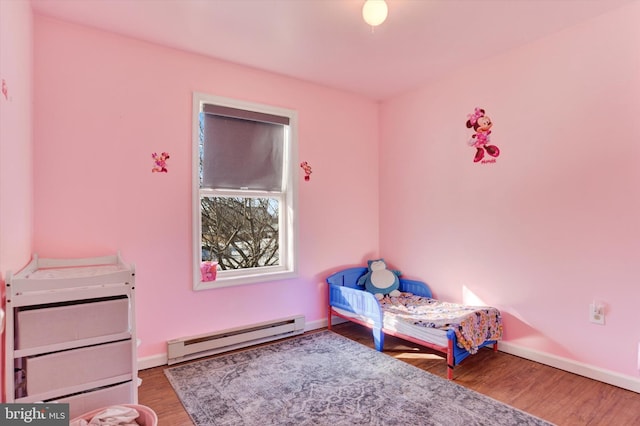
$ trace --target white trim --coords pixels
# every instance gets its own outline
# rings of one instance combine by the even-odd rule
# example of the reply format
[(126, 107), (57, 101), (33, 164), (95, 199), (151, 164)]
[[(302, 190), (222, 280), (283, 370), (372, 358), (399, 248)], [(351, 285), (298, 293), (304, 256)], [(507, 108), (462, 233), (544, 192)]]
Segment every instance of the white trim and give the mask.
[(602, 369), (594, 366), (551, 354), (520, 346), (516, 344), (501, 341), (498, 345), (499, 351), (503, 352), (563, 370), (569, 372), (635, 392), (640, 393), (640, 378), (625, 375), (609, 370)]
[[(328, 322), (326, 317), (321, 319), (305, 323), (305, 332), (318, 329), (327, 328)], [(333, 324), (336, 324), (336, 321), (332, 321)]]
[(168, 359), (167, 353), (160, 354), (139, 358), (138, 359), (138, 369), (141, 370), (167, 365)]
[[(294, 172), (297, 168), (298, 154), (298, 113), (294, 110), (211, 95), (193, 91), (192, 106), (192, 253), (193, 288), (195, 291), (293, 278), (297, 277), (298, 265), (297, 249), (298, 245), (297, 196), (298, 190), (298, 175)], [(198, 116), (204, 103), (281, 116), (289, 118), (285, 140), (286, 148), (286, 155), (284, 163), (285, 191), (281, 194), (280, 209), (280, 267), (256, 268), (239, 271), (220, 273), (215, 281), (202, 282), (200, 273), (201, 243), (200, 239), (201, 227), (199, 173), (198, 165), (200, 161), (199, 142), (200, 129)], [(254, 191), (247, 191), (247, 196), (270, 196), (267, 192), (258, 194)]]
[[(506, 353), (572, 373), (638, 393), (640, 393), (640, 379), (618, 373), (550, 354), (523, 347), (512, 343), (500, 341), (498, 346), (500, 351)], [(167, 353), (151, 356), (138, 359), (138, 368), (141, 370), (164, 365), (167, 365)], [(318, 320), (305, 323), (305, 331), (309, 331), (317, 329), (326, 328), (328, 323), (326, 317)], [(333, 316), (332, 321), (333, 325), (347, 321)]]

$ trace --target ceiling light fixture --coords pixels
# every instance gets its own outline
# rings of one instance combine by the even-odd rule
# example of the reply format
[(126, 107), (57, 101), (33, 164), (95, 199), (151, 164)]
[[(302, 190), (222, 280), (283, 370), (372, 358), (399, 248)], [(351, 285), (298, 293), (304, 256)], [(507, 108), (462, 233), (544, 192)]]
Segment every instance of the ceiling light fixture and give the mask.
[(373, 27), (377, 26), (381, 24), (386, 20), (388, 12), (388, 8), (385, 0), (366, 0), (363, 6), (362, 11), (362, 15), (365, 22)]

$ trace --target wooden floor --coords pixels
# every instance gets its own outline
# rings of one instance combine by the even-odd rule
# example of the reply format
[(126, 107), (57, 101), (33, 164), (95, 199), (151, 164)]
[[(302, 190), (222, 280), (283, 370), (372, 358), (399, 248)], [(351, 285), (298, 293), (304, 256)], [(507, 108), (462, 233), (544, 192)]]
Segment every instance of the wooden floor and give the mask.
[[(590, 425), (615, 426), (640, 425), (640, 394), (569, 373), (511, 355), (483, 348), (479, 353), (469, 358), (454, 370), (455, 383), (469, 388), (558, 425)], [(189, 426), (193, 424), (164, 375), (165, 366), (139, 371), (143, 382), (139, 390), (139, 403), (150, 407), (158, 414), (160, 426)], [(385, 339), (385, 353), (446, 379), (445, 359), (437, 353), (388, 335)], [(373, 348), (372, 338), (369, 330), (352, 323), (345, 323), (333, 327), (333, 331)]]

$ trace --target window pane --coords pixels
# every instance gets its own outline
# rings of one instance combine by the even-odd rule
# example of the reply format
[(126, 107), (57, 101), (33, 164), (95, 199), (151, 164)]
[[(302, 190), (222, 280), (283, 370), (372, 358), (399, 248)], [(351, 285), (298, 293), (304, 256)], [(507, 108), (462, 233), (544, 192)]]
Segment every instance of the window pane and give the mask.
[(228, 270), (280, 265), (279, 247), (279, 212), (280, 204), (277, 198), (228, 197), (201, 197), (201, 221), (202, 225), (201, 261), (217, 261), (219, 270)]

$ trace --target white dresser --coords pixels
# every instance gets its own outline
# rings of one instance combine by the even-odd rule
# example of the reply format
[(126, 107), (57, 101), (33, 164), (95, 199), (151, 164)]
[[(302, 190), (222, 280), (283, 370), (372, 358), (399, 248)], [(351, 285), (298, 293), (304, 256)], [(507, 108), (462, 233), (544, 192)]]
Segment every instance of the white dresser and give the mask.
[(6, 276), (6, 370), (5, 385), (7, 402), (26, 403), (49, 401), (69, 403), (71, 418), (108, 405), (137, 403), (137, 350), (135, 324), (135, 267), (124, 263), (119, 255), (74, 259), (41, 259), (36, 255), (24, 269), (15, 275), (8, 272)]

